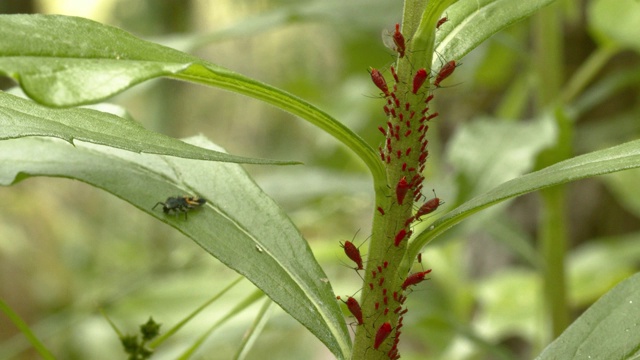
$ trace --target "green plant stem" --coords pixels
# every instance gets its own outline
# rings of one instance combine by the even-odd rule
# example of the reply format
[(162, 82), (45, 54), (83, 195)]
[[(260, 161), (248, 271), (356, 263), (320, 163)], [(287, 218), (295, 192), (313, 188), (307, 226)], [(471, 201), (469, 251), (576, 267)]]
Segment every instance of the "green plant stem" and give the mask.
[(543, 290), (546, 316), (550, 321), (550, 336), (553, 340), (560, 335), (570, 323), (567, 301), (567, 296), (564, 261), (567, 249), (567, 235), (565, 209), (565, 186), (558, 186), (541, 191), (543, 207), (543, 212), (540, 226), (539, 247), (545, 265), (543, 269), (544, 288)]
[(0, 309), (23, 334), (42, 358), (46, 360), (55, 360), (54, 356), (35, 335), (31, 330), (27, 323), (15, 312), (0, 298)]
[[(545, 315), (544, 319), (550, 323), (547, 341), (556, 338), (569, 324), (569, 317), (566, 290), (566, 275), (564, 265), (568, 239), (566, 227), (567, 219), (565, 209), (565, 186), (559, 186), (541, 191), (542, 199), (542, 215), (539, 226), (539, 237), (538, 241), (539, 251), (543, 261), (543, 292)], [(563, 68), (562, 50), (563, 52), (561, 21), (558, 4), (555, 4), (541, 10), (539, 14), (534, 18), (535, 50), (535, 63), (538, 67), (539, 83), (537, 98), (539, 111), (553, 107), (559, 97), (562, 81)], [(573, 132), (572, 124), (564, 115), (560, 106), (555, 113), (555, 119), (559, 129), (559, 135), (557, 143), (554, 147), (542, 153), (538, 160), (539, 169), (569, 158), (571, 154), (571, 143)]]
[[(374, 211), (372, 235), (364, 277), (363, 288), (360, 304), (363, 312), (364, 324), (357, 327), (352, 359), (387, 359), (393, 344), (393, 340), (400, 315), (396, 309), (404, 308), (403, 303), (398, 302), (392, 294), (403, 295), (401, 285), (407, 277), (408, 269), (404, 260), (410, 233), (395, 245), (396, 239), (402, 231), (408, 231), (407, 220), (412, 216), (413, 190), (409, 191), (403, 202), (398, 199), (396, 191), (398, 182), (408, 174), (402, 167), (403, 162), (406, 168), (419, 168), (418, 161), (421, 142), (419, 131), (414, 131), (412, 136), (406, 135), (398, 138), (393, 145), (399, 149), (415, 149), (413, 156), (403, 155), (403, 161), (392, 161), (385, 163), (385, 187), (376, 186), (376, 206), (385, 210), (385, 216)], [(399, 58), (395, 66), (399, 80), (396, 84), (397, 88), (394, 92), (401, 104), (408, 104), (414, 112), (419, 114), (424, 108), (424, 93), (413, 94), (412, 83), (416, 70), (423, 68), (429, 73), (433, 53), (436, 23), (445, 9), (457, 0), (405, 1), (403, 21), (401, 29), (407, 45), (404, 57)], [(394, 328), (386, 340), (380, 344), (378, 349), (373, 348), (376, 335), (382, 325), (387, 322)], [(395, 122), (394, 115), (388, 119)]]

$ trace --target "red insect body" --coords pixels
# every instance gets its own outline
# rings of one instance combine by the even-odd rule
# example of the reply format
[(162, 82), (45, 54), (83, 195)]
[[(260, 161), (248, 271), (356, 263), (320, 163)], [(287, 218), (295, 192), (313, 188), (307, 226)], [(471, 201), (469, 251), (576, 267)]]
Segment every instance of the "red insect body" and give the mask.
[(383, 264), (383, 268), (385, 268), (386, 269), (388, 265), (388, 261), (384, 261)]
[(405, 163), (403, 163), (402, 167), (402, 171), (405, 171), (407, 167), (407, 164)]
[(410, 103), (408, 102), (406, 102), (405, 105), (405, 111), (409, 111), (410, 107)]
[(402, 205), (407, 192), (409, 189), (409, 185), (407, 182), (405, 177), (403, 176), (399, 181), (396, 187), (396, 194), (397, 200), (399, 205)]
[(390, 71), (393, 77), (395, 82), (398, 83), (399, 81), (399, 79), (394, 67), (392, 66), (390, 66)]
[(438, 116), (439, 114), (440, 113), (436, 112), (432, 114), (427, 117), (426, 120), (429, 121), (434, 118)]
[(382, 75), (377, 69), (371, 67), (370, 72), (371, 78), (374, 84), (382, 91), (385, 96), (390, 96), (390, 95), (386, 81)]
[(440, 19), (439, 20), (436, 25), (436, 29), (437, 29), (446, 22), (448, 21), (448, 17), (444, 17)]
[(386, 130), (381, 126), (378, 127), (378, 128), (381, 133), (385, 136), (387, 135)]
[(357, 300), (350, 296), (346, 302), (347, 306), (352, 315), (355, 317), (358, 322), (358, 326), (363, 324), (363, 317), (361, 308)]
[(427, 78), (427, 74), (426, 70), (423, 68), (417, 71), (414, 77), (413, 82), (413, 86), (412, 90), (413, 94), (417, 94), (417, 93), (420, 88), (424, 83)]
[(395, 27), (395, 31), (393, 35), (393, 40), (396, 46), (396, 51), (397, 51), (400, 58), (404, 56), (406, 48), (405, 41), (404, 37), (400, 31), (400, 25), (396, 23)]
[(384, 282), (384, 277), (381, 277), (379, 281), (379, 287), (380, 285), (381, 287)]
[(431, 269), (424, 271), (415, 273), (408, 276), (400, 287), (405, 291), (407, 287), (418, 284), (421, 282), (425, 280), (425, 276), (431, 272), (432, 270)]
[(409, 155), (411, 152), (411, 148), (407, 148), (407, 150), (405, 152), (405, 156), (409, 156)]
[(425, 100), (425, 104), (428, 104), (434, 97), (433, 93), (432, 95), (431, 93)]
[(383, 208), (381, 207), (377, 207), (378, 212), (379, 211), (381, 215), (385, 215), (385, 212)]
[(349, 241), (345, 241), (345, 242), (342, 246), (344, 249), (345, 254), (354, 262), (357, 266), (356, 270), (363, 270), (363, 262), (359, 250), (353, 243)]
[(396, 247), (400, 244), (402, 240), (404, 240), (407, 234), (406, 230), (405, 229), (401, 229), (395, 237), (395, 241), (394, 243)]
[(452, 61), (447, 62), (439, 71), (435, 81), (434, 82), (434, 86), (439, 87), (440, 83), (448, 77), (453, 73), (456, 67), (456, 61), (454, 60), (450, 60)]
[(419, 263), (423, 262), (422, 261), (422, 253), (419, 253), (417, 257), (418, 264)]
[(431, 199), (425, 203), (420, 207), (416, 213), (415, 218), (419, 218), (422, 216), (429, 214), (434, 211), (441, 205), (441, 200), (437, 197)]
[(392, 330), (391, 326), (389, 322), (386, 322), (381, 325), (376, 334), (373, 347), (377, 350), (380, 346), (386, 339), (388, 337)]

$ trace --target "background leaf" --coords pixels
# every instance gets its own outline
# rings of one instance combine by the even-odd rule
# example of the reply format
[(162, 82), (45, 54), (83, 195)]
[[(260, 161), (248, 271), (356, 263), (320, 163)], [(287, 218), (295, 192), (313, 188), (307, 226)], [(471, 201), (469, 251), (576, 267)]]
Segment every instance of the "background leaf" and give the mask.
[(563, 334), (544, 350), (537, 360), (554, 359), (636, 359), (640, 354), (640, 305), (640, 272), (622, 282), (604, 296), (593, 305), (568, 328)]
[[(154, 155), (138, 154), (102, 146), (78, 142), (75, 147), (56, 139), (42, 138), (22, 138), (0, 142), (0, 184), (9, 185), (32, 176), (66, 177), (86, 182), (109, 192), (178, 229), (223, 263), (245, 276), (322, 341), (339, 358), (348, 358), (350, 342), (344, 320), (327, 277), (316, 261), (307, 243), (282, 210), (258, 188), (239, 165), (226, 163), (213, 163)], [(198, 194), (209, 200), (206, 205), (190, 214), (187, 221), (181, 216), (166, 215), (159, 209), (151, 210), (154, 205), (171, 195)], [(189, 141), (202, 147), (215, 148), (203, 138), (194, 138)]]

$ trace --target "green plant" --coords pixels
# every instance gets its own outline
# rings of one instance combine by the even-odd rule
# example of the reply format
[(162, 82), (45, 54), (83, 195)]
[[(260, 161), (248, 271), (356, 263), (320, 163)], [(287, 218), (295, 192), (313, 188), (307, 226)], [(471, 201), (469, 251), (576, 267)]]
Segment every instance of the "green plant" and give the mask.
[[(573, 136), (570, 106), (615, 49), (610, 45), (564, 88), (550, 80), (539, 97), (539, 119), (531, 125), (546, 135), (529, 143), (532, 153), (547, 149), (538, 159), (539, 170), (487, 188), (469, 188), (476, 196), (468, 200), (463, 196), (432, 223), (417, 224), (414, 207), (422, 201), (420, 188), (427, 154), (423, 127), (436, 112), (424, 110), (425, 103), (436, 90), (432, 84), (413, 85), (420, 68), (435, 82), (445, 60), (459, 60), (505, 26), (532, 15), (553, 0), (515, 2), (511, 0), (406, 1), (401, 28), (407, 47), (394, 65), (398, 79), (394, 90), (384, 91), (378, 72), (372, 71), (373, 79), (397, 113), (386, 110), (391, 126), (382, 129), (387, 139), (379, 152), (339, 121), (298, 97), (188, 54), (135, 38), (124, 31), (79, 18), (59, 16), (15, 15), (0, 17), (0, 71), (16, 79), (31, 101), (6, 93), (0, 94), (2, 130), (0, 183), (11, 185), (33, 176), (64, 177), (79, 180), (105, 190), (179, 230), (219, 260), (251, 281), (276, 303), (319, 338), (337, 358), (371, 359), (394, 357), (404, 306), (404, 297), (426, 276), (426, 270), (411, 270), (420, 251), (435, 238), (468, 217), (491, 206), (526, 193), (542, 190), (547, 215), (542, 225), (541, 258), (547, 308), (553, 327), (552, 338), (559, 336), (569, 323), (563, 265), (567, 241), (563, 223), (563, 189), (555, 186), (583, 178), (640, 167), (640, 142), (636, 140), (572, 158), (568, 145)], [(330, 283), (301, 234), (275, 202), (268, 198), (238, 164), (290, 165), (296, 162), (255, 159), (226, 154), (202, 136), (180, 141), (147, 130), (128, 118), (75, 106), (100, 102), (138, 83), (162, 76), (221, 88), (262, 100), (312, 123), (341, 142), (364, 163), (372, 176), (375, 195), (372, 232), (360, 299), (364, 323), (356, 328), (355, 344), (351, 345), (348, 328)], [(562, 338), (541, 354), (540, 358), (563, 358), (569, 348), (593, 343), (595, 356), (632, 357), (640, 343), (635, 336), (622, 330), (634, 326), (636, 308), (628, 309), (628, 302), (636, 299), (637, 275), (624, 282), (579, 319)], [(176, 194), (199, 194), (209, 202), (187, 221), (152, 210), (154, 204)], [(560, 79), (552, 72), (557, 69), (554, 12), (540, 14), (540, 46), (545, 49), (544, 70), (550, 79)], [(592, 329), (593, 318), (618, 325), (596, 330), (614, 349), (599, 347), (589, 338), (575, 335), (585, 328)], [(475, 132), (492, 131), (519, 139), (517, 126), (494, 128), (480, 122)], [(261, 292), (249, 295), (230, 315), (259, 299)], [(449, 20), (436, 32), (436, 25), (444, 12)], [(150, 344), (157, 347), (166, 337), (162, 337)], [(201, 343), (200, 338), (185, 357)]]

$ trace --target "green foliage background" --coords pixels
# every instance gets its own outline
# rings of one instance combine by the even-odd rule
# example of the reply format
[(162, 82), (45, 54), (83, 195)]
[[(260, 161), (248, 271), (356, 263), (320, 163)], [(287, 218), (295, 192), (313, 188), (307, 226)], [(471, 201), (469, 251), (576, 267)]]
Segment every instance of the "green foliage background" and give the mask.
[[(555, 144), (560, 130), (532, 99), (534, 90), (563, 83), (573, 137), (564, 144), (572, 154), (586, 153), (639, 138), (638, 88), (638, 39), (628, 37), (634, 22), (630, 15), (603, 8), (607, 0), (588, 1), (559, 1), (551, 9), (496, 35), (463, 59), (463, 64), (436, 97), (440, 118), (433, 126), (426, 186), (435, 189), (449, 210), (472, 197), (535, 168), (541, 152)], [(86, 185), (65, 179), (35, 178), (0, 190), (0, 296), (23, 316), (59, 359), (109, 359), (122, 357), (117, 339), (96, 309), (101, 306), (119, 326), (132, 332), (151, 315), (162, 324), (174, 324), (236, 276), (176, 231), (119, 200)], [(366, 17), (361, 14), (365, 2), (318, 1), (301, 4), (287, 1), (171, 2), (159, 7), (155, 1), (105, 1), (93, 13), (73, 14), (92, 18), (195, 54), (238, 72), (292, 92), (325, 110), (374, 145), (382, 141), (376, 128), (383, 120), (380, 101), (365, 69), (390, 63), (394, 55), (381, 44), (380, 31), (399, 21), (401, 2), (367, 1)], [(177, 138), (202, 133), (234, 155), (304, 161), (305, 167), (246, 166), (263, 188), (282, 205), (304, 235), (339, 295), (353, 294), (359, 279), (348, 267), (337, 241), (351, 239), (359, 228), (356, 243), (365, 241), (373, 206), (370, 179), (361, 163), (330, 137), (287, 114), (259, 102), (227, 92), (164, 79), (147, 82), (108, 101), (121, 105), (143, 126)], [(411, 322), (406, 324), (402, 347), (403, 358), (423, 359), (532, 358), (550, 341), (541, 307), (540, 259), (535, 252), (541, 201), (536, 193), (487, 209), (431, 244), (423, 254), (425, 265), (434, 269), (431, 281), (410, 296)], [(567, 187), (566, 226), (571, 237), (567, 266), (571, 314), (575, 317), (614, 285), (637, 271), (640, 254), (640, 198), (636, 189), (640, 173), (632, 170), (573, 183)], [(248, 357), (307, 358), (311, 352), (320, 357), (328, 351), (304, 328), (278, 309)], [(542, 70), (544, 50), (530, 46), (541, 21), (558, 16), (565, 38), (560, 50), (563, 72), (547, 76)], [(168, 359), (215, 320), (252, 290), (246, 282), (199, 317), (163, 349)], [(214, 351), (222, 358), (230, 358), (255, 315), (245, 312), (206, 342), (202, 355)], [(30, 359), (29, 343), (0, 317), (0, 358)], [(599, 61), (607, 65), (580, 87), (580, 70)], [(60, 12), (41, 1), (38, 12)]]

